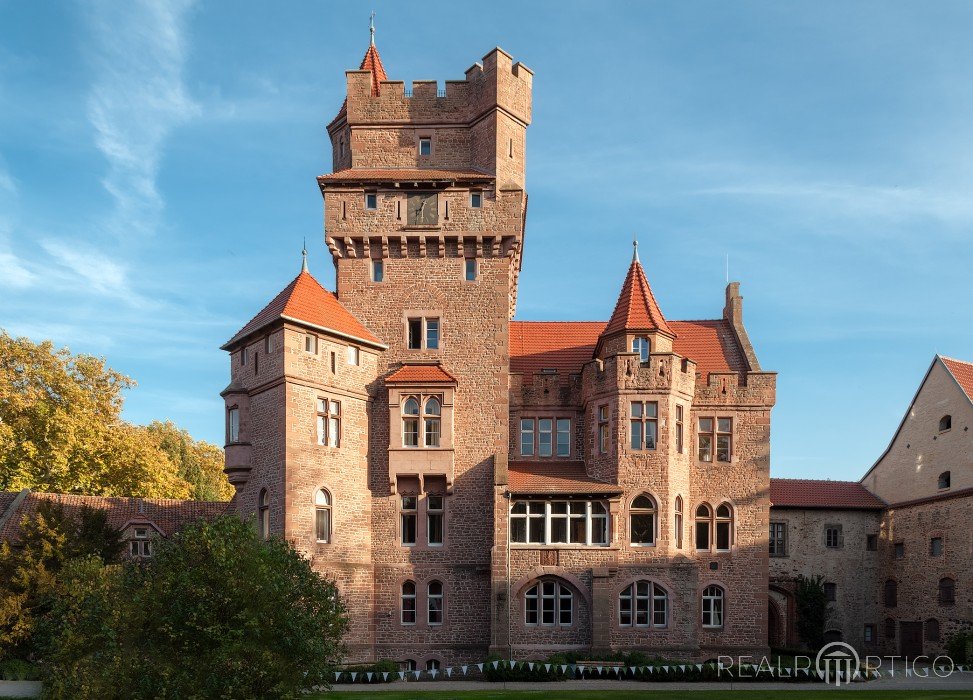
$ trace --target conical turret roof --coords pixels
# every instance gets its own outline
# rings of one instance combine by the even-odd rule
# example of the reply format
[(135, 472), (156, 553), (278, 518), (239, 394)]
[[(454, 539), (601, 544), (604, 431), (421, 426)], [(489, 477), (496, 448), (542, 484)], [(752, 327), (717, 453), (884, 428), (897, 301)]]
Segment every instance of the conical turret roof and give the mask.
[(649, 331), (660, 331), (675, 338), (675, 334), (668, 324), (652, 292), (637, 254), (633, 259), (624, 282), (612, 316), (601, 334), (601, 338), (627, 330)]

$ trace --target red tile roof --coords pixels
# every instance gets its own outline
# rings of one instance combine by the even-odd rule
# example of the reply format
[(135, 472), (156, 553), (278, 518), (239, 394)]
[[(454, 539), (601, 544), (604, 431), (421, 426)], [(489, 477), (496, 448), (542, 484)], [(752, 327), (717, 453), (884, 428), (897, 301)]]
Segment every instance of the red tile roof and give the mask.
[(419, 182), (442, 181), (479, 181), (486, 182), (495, 179), (492, 175), (474, 171), (425, 168), (389, 168), (381, 169), (359, 168), (350, 168), (317, 177), (320, 186), (324, 186), (331, 183), (370, 182), (389, 182), (410, 181)]
[(371, 92), (372, 96), (378, 96), (380, 93), (380, 85), (381, 81), (387, 81), (388, 77), (385, 70), (378, 52), (374, 44), (371, 44), (366, 52), (360, 66), (360, 70), (369, 70), (372, 74), (372, 85)]
[(586, 472), (583, 464), (578, 462), (519, 462), (508, 464), (508, 490), (515, 494), (603, 494), (620, 493), (624, 490), (618, 486), (604, 482), (589, 476)]
[(385, 347), (372, 332), (367, 329), (341, 304), (333, 293), (327, 290), (307, 271), (302, 271), (295, 279), (223, 346), (225, 350), (238, 341), (278, 319), (282, 319), (307, 324), (316, 328), (334, 333), (380, 347)]
[(940, 356), (943, 363), (953, 376), (971, 401), (973, 401), (973, 363), (962, 361)]
[(771, 478), (770, 483), (770, 500), (773, 507), (784, 508), (876, 510), (884, 508), (886, 504), (858, 482), (800, 479), (789, 479)]
[[(202, 519), (213, 519), (225, 513), (228, 504), (224, 502), (210, 502), (168, 499), (150, 499), (43, 493), (30, 492), (21, 502), (18, 509), (7, 518), (0, 533), (0, 540), (15, 541), (19, 538), (21, 523), (36, 514), (40, 502), (49, 501), (59, 502), (68, 511), (79, 509), (84, 506), (107, 511), (109, 523), (115, 527), (120, 528), (133, 521), (150, 523), (156, 526), (164, 536), (169, 536), (191, 521)], [(2, 496), (10, 496), (9, 491)]]
[(625, 279), (613, 313), (602, 334), (607, 335), (627, 330), (657, 330), (674, 335), (655, 299), (637, 256), (632, 262)]
[[(511, 321), (510, 326), (510, 371), (525, 374), (524, 381), (529, 382), (532, 374), (551, 367), (564, 374), (580, 373), (583, 364), (593, 358), (596, 344), (605, 327), (604, 322), (570, 321), (538, 322), (531, 321)], [(746, 372), (748, 365), (730, 324), (721, 320), (671, 321), (667, 323), (676, 336), (673, 342), (675, 352), (694, 361), (705, 382), (710, 372)]]
[(456, 379), (438, 364), (406, 364), (387, 378), (385, 383), (456, 383)]

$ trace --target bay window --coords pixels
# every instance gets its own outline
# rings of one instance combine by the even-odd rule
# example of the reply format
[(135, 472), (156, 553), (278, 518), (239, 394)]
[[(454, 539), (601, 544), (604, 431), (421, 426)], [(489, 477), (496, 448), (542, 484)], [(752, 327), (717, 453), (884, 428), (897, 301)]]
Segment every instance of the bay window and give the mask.
[(549, 545), (570, 544), (586, 546), (604, 546), (608, 544), (608, 509), (603, 501), (580, 501), (516, 501), (510, 507), (510, 539), (511, 543)]

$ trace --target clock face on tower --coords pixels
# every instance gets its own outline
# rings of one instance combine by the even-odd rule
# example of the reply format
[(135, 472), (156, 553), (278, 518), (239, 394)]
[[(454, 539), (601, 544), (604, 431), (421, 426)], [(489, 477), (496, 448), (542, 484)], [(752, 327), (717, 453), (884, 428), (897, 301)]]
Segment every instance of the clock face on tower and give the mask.
[(409, 194), (407, 202), (407, 223), (411, 226), (434, 226), (438, 225), (438, 197), (436, 193), (420, 193), (418, 194)]

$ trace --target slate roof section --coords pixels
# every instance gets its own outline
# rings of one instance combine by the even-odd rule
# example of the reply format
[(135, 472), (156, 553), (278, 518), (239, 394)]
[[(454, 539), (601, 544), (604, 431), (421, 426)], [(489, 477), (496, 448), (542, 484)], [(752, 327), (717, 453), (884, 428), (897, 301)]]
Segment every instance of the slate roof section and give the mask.
[(453, 170), (430, 168), (348, 168), (328, 174), (322, 175), (317, 178), (320, 187), (330, 184), (402, 182), (490, 182), (495, 179), (492, 175), (470, 170)]
[(675, 336), (674, 331), (670, 328), (652, 292), (640, 262), (635, 257), (629, 268), (613, 313), (602, 334), (607, 335), (618, 333), (627, 330), (656, 330)]
[(588, 475), (583, 464), (579, 462), (511, 462), (508, 467), (508, 491), (513, 494), (530, 495), (613, 494), (622, 493), (623, 489), (619, 486), (596, 479)]
[(369, 330), (358, 321), (340, 302), (334, 294), (326, 289), (307, 271), (302, 272), (221, 348), (228, 349), (238, 341), (279, 319), (305, 324), (316, 329), (342, 336), (384, 349), (385, 345)]
[(886, 503), (857, 482), (802, 479), (791, 479), (771, 478), (770, 483), (770, 499), (772, 507), (783, 508), (854, 510), (881, 510), (886, 507)]
[(457, 379), (438, 364), (405, 364), (386, 379), (386, 383), (406, 383), (429, 384), (445, 383), (456, 384)]
[[(79, 509), (84, 506), (107, 511), (109, 523), (114, 526), (120, 528), (131, 522), (150, 523), (158, 528), (164, 536), (169, 536), (190, 522), (202, 519), (211, 520), (226, 513), (228, 503), (167, 499), (146, 499), (130, 497), (109, 497), (71, 494), (37, 493), (29, 492), (21, 502), (18, 509), (5, 520), (0, 535), (0, 540), (18, 541), (23, 520), (34, 516), (41, 502), (48, 501), (58, 502), (68, 511)], [(0, 503), (9, 496), (10, 492), (5, 492), (0, 499)]]
[(943, 363), (963, 390), (969, 399), (973, 402), (973, 363), (940, 356)]
[[(576, 321), (539, 322), (535, 321), (511, 321), (509, 333), (510, 357), (510, 372), (524, 373), (524, 383), (530, 383), (533, 374), (545, 368), (555, 369), (562, 374), (579, 374), (584, 364), (593, 358), (596, 344), (605, 327), (604, 322)], [(669, 321), (668, 325), (676, 335), (673, 345), (675, 352), (694, 361), (705, 382), (710, 373), (747, 372), (749, 367), (730, 323), (721, 319), (716, 320)]]

